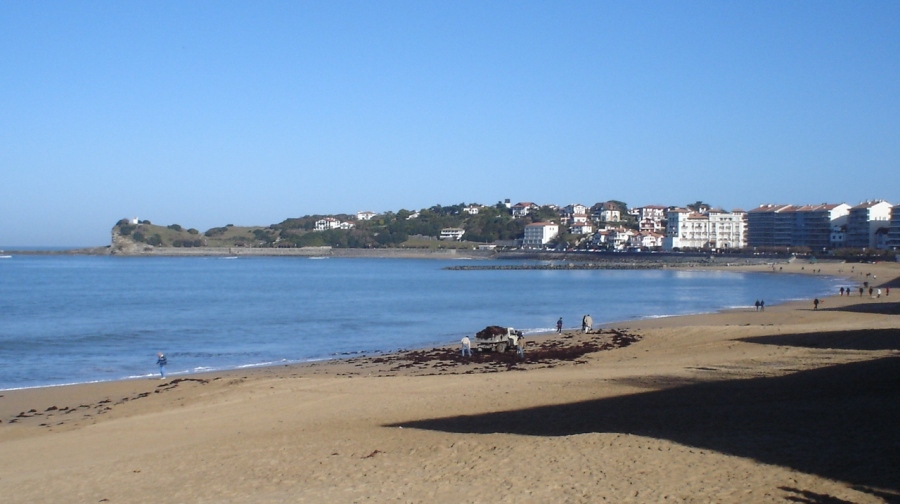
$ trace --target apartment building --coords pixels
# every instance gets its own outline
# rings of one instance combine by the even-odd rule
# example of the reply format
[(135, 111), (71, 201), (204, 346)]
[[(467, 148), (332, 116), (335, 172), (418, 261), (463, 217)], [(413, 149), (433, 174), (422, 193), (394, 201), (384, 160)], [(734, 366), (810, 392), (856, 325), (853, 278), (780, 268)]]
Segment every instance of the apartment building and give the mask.
[(893, 205), (883, 200), (865, 201), (850, 209), (847, 217), (845, 245), (852, 248), (875, 248), (875, 236), (879, 228), (890, 226)]
[(850, 208), (848, 204), (826, 204), (796, 206), (792, 205), (764, 204), (747, 212), (747, 246), (752, 248), (761, 247), (808, 247), (814, 250), (823, 250), (835, 246), (834, 238), (841, 227), (845, 225)]
[(800, 207), (794, 207), (793, 212), (795, 216), (792, 237), (792, 246), (805, 246), (815, 251), (820, 251), (836, 246), (832, 239), (832, 233), (846, 225), (847, 218), (850, 208), (849, 204), (836, 204), (807, 205)]
[(526, 225), (524, 230), (523, 247), (542, 247), (548, 243), (559, 234), (559, 225), (548, 222), (539, 222)]
[(900, 250), (900, 204), (899, 204), (892, 207), (890, 225), (888, 235), (887, 247), (896, 250)]

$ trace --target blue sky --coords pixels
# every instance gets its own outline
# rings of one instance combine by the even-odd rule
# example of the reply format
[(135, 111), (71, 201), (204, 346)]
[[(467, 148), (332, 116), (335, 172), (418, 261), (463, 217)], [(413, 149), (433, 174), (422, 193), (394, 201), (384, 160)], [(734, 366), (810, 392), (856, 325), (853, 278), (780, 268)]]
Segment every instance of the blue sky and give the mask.
[(682, 205), (699, 200), (723, 207), (749, 209), (763, 203), (850, 203), (879, 198), (900, 204), (900, 1), (634, 2), (299, 1), (7, 2), (0, 6), (0, 245), (104, 245), (116, 220), (131, 217), (201, 229), (224, 225), (266, 225), (301, 215), (424, 208), (435, 204), (492, 203), (505, 199), (564, 205), (618, 199), (631, 205)]

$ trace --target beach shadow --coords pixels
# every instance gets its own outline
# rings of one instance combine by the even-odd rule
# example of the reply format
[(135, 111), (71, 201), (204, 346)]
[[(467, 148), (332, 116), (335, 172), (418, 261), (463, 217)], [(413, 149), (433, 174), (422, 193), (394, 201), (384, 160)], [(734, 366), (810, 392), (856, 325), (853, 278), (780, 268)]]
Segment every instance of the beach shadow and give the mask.
[(900, 302), (886, 302), (863, 303), (850, 305), (839, 307), (820, 307), (818, 311), (838, 311), (858, 313), (878, 314), (889, 315), (900, 315)]
[(759, 344), (813, 348), (874, 351), (881, 350), (900, 350), (900, 329), (864, 329), (862, 330), (823, 332), (765, 336), (742, 338), (737, 341)]
[[(838, 365), (776, 377), (697, 383), (659, 391), (559, 405), (475, 415), (427, 419), (390, 425), (465, 434), (503, 433), (532, 436), (564, 436), (589, 433), (622, 433), (669, 440), (684, 445), (726, 453), (850, 483), (872, 493), (879, 491), (892, 498), (900, 497), (900, 358), (888, 357), (871, 361)], [(816, 502), (810, 495), (807, 502)]]

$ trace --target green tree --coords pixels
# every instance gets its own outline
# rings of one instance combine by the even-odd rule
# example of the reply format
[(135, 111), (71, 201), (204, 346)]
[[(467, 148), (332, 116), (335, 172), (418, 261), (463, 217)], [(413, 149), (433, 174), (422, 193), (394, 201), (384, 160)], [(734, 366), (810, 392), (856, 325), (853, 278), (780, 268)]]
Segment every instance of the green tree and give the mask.
[(687, 205), (686, 205), (688, 209), (692, 210), (699, 213), (703, 213), (709, 210), (711, 207), (710, 205), (699, 200), (695, 202)]

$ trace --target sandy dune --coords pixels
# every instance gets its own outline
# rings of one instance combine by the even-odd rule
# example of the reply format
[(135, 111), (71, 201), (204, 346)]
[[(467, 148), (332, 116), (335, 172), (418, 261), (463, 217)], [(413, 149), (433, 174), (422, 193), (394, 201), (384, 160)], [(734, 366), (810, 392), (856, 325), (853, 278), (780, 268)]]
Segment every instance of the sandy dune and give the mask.
[[(531, 339), (524, 363), (509, 356), (480, 356), (464, 363), (453, 350), (436, 349), (380, 358), (201, 375), (168, 381), (150, 380), (0, 392), (0, 495), (4, 503), (65, 502), (787, 502), (825, 503), (900, 502), (900, 290), (880, 298), (834, 295), (823, 300), (817, 311), (807, 302), (714, 314), (621, 323), (589, 335), (568, 333)], [(854, 288), (863, 281), (899, 287), (900, 265), (783, 264), (780, 271), (845, 275)]]

